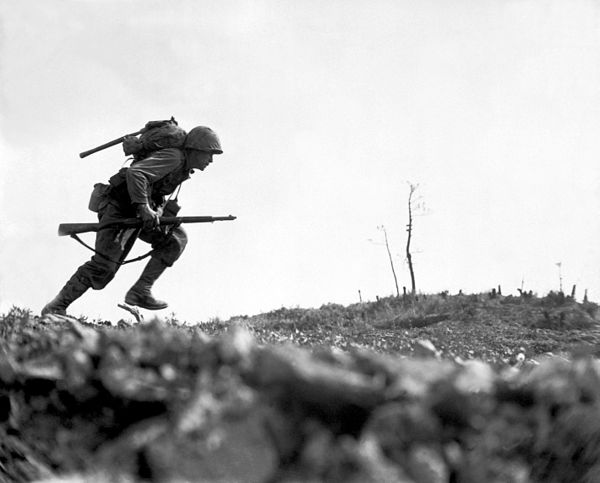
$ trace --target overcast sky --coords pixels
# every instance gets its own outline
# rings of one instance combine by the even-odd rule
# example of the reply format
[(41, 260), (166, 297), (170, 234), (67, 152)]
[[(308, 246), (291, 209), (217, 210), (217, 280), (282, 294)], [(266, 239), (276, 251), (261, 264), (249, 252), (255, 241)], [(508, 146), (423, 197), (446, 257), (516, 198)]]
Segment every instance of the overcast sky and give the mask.
[[(168, 310), (191, 322), (266, 311), (284, 306), (316, 307), (329, 302), (347, 304), (383, 296), (396, 291), (380, 225), (385, 225), (400, 285), (411, 286), (405, 258), (408, 182), (416, 184), (425, 209), (415, 221), (413, 246), (417, 288), (423, 292), (482, 292), (501, 284), (504, 293), (516, 293), (520, 287), (542, 294), (559, 288), (559, 274), (566, 292), (576, 283), (580, 296), (587, 287), (591, 299), (600, 301), (600, 5), (594, 0), (420, 0), (112, 1), (4, 0), (0, 2), (0, 202), (0, 312), (15, 304), (39, 312), (90, 253), (71, 239), (56, 236), (58, 223), (94, 221), (86, 206), (94, 183), (105, 182), (126, 160), (119, 146), (81, 160), (77, 153), (141, 128), (147, 121), (175, 117), (184, 129), (207, 124), (219, 133), (225, 153), (182, 186), (182, 215), (238, 215), (237, 221), (187, 227), (190, 241), (184, 256), (156, 283), (155, 294), (171, 303)], [(85, 293), (70, 309), (70, 313), (114, 320), (128, 315), (116, 306), (144, 267), (139, 263), (124, 267), (107, 289)], [(133, 254), (144, 254), (147, 246), (140, 242)]]

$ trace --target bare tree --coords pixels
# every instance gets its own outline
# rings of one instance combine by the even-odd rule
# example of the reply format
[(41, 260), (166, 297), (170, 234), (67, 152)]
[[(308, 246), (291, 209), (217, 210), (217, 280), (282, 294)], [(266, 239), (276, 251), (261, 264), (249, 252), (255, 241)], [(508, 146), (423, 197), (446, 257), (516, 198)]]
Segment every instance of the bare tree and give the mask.
[(385, 244), (387, 251), (394, 279), (396, 291), (396, 293), (398, 297), (400, 296), (399, 291), (398, 283), (396, 274), (390, 249), (386, 230), (384, 225), (382, 225), (377, 228), (384, 232), (384, 236)]
[(562, 274), (562, 262), (557, 262), (556, 265), (558, 267), (559, 281), (559, 285), (560, 293), (563, 293), (563, 283)]
[(412, 236), (413, 232), (414, 206), (415, 201), (414, 196), (415, 192), (418, 188), (418, 184), (409, 183), (408, 212), (407, 236), (406, 253), (406, 257), (409, 268), (410, 275), (411, 279), (411, 294), (414, 296), (416, 293), (416, 286), (413, 263), (412, 261), (411, 246)]

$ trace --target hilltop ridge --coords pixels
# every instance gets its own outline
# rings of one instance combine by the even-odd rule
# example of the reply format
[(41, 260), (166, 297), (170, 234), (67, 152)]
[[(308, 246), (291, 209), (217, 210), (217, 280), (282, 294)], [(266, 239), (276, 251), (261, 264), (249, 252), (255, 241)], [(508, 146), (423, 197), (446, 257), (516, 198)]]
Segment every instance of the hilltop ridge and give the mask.
[(201, 323), (199, 327), (211, 334), (218, 334), (234, 326), (244, 326), (259, 340), (266, 343), (293, 343), (300, 346), (313, 347), (361, 348), (397, 355), (412, 355), (416, 342), (423, 339), (431, 341), (441, 357), (469, 359), (477, 358), (490, 362), (511, 363), (519, 352), (529, 358), (549, 353), (566, 353), (572, 351), (593, 351), (600, 342), (600, 322), (597, 303), (591, 302), (578, 302), (559, 292), (551, 292), (544, 297), (530, 296), (521, 297), (502, 296), (492, 292), (482, 294), (458, 295), (436, 294), (419, 296), (415, 299), (408, 297), (385, 297), (373, 302), (358, 303), (347, 306), (332, 303), (316, 308), (282, 308), (258, 315), (233, 317), (225, 321), (212, 321)]

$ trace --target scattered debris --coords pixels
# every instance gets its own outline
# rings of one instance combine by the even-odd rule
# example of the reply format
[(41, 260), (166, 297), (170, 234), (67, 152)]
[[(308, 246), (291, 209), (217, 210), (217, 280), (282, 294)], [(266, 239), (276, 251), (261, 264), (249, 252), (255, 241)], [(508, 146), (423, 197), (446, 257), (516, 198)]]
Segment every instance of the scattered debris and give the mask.
[(138, 308), (125, 303), (121, 303), (123, 304), (117, 304), (119, 308), (121, 308), (132, 314), (135, 318), (138, 323), (143, 323), (144, 319), (143, 316)]

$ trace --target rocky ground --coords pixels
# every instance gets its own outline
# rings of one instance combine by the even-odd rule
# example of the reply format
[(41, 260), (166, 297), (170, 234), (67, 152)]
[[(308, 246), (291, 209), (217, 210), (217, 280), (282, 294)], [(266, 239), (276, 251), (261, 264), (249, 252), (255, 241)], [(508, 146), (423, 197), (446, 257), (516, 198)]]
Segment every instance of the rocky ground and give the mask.
[(57, 317), (36, 318), (27, 310), (14, 308), (0, 319), (0, 481), (239, 482), (589, 482), (600, 482), (600, 366), (596, 359), (600, 332), (596, 303), (578, 303), (556, 292), (542, 298), (505, 297), (494, 293), (464, 296), (433, 295), (411, 298), (390, 298), (346, 307), (332, 304), (316, 309), (282, 309), (266, 314), (189, 325), (174, 318), (135, 323), (91, 321)]

